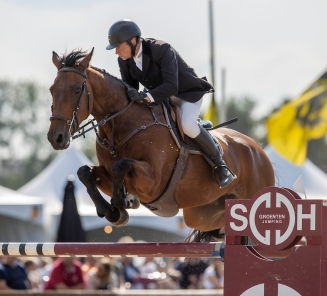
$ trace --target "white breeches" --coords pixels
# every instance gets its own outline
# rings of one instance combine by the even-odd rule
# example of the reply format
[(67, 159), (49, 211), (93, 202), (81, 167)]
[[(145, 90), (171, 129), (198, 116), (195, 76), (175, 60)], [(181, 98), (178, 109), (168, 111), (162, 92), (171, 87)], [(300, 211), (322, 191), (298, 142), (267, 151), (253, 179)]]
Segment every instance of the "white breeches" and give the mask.
[(191, 103), (180, 99), (174, 96), (173, 95), (170, 99), (171, 103), (180, 107), (181, 113), (181, 122), (184, 133), (185, 134), (191, 138), (193, 138), (197, 137), (200, 133), (200, 129), (197, 121), (200, 113), (200, 109), (202, 102), (202, 98), (198, 101), (194, 103)]

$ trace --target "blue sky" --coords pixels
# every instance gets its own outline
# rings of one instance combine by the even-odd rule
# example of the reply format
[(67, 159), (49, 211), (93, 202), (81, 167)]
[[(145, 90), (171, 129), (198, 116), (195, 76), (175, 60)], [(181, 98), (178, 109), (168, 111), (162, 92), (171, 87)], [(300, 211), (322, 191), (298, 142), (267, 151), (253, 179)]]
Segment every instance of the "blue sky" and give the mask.
[[(106, 0), (53, 1), (31, 0), (0, 0), (0, 79), (7, 79), (17, 81), (29, 79), (34, 80), (47, 87), (51, 85), (56, 75), (56, 69), (51, 62), (52, 50), (60, 54), (76, 48), (88, 49), (95, 48), (92, 64), (97, 67), (106, 69), (111, 74), (119, 76), (117, 59), (113, 51), (106, 51), (108, 29), (111, 24), (120, 19), (128, 18), (138, 22), (144, 37), (152, 37), (170, 42), (196, 71), (199, 76), (207, 76), (210, 81), (209, 50), (208, 1), (204, 0)], [(214, 10), (216, 75), (217, 100), (220, 98), (220, 72), (222, 67), (226, 68), (227, 76), (226, 92), (228, 96), (248, 95), (258, 102), (258, 116), (278, 105), (283, 97), (295, 97), (327, 69), (327, 0), (322, 0), (213, 0)]]

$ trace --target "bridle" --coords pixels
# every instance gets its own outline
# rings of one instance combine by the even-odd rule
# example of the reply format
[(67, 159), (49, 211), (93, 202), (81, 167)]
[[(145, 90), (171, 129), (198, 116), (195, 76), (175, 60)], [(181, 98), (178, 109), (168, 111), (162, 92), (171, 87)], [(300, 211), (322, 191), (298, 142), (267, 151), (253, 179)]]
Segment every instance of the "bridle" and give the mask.
[[(90, 121), (78, 129), (76, 130), (80, 134), (75, 135), (71, 135), (71, 129), (75, 119), (77, 123), (77, 128), (79, 125), (77, 114), (80, 108), (83, 92), (87, 93), (88, 105), (88, 114), (86, 118), (91, 114), (90, 105), (90, 92), (89, 94), (86, 81), (87, 77), (86, 73), (85, 73), (73, 68), (60, 68), (57, 73), (64, 72), (73, 72), (83, 76), (84, 79), (79, 99), (77, 104), (73, 112), (72, 119), (70, 120), (62, 116), (54, 115), (49, 118), (51, 122), (51, 120), (59, 120), (66, 121), (69, 127), (69, 134), (72, 139), (73, 140), (81, 136), (85, 137), (86, 133), (92, 130), (96, 131), (96, 128), (103, 125), (110, 120), (113, 120), (117, 116), (125, 112), (133, 103), (133, 101), (131, 102), (121, 110), (116, 113), (112, 115), (106, 115), (101, 121), (96, 124), (93, 123), (95, 119), (90, 120)], [(91, 124), (92, 122), (92, 127), (84, 131), (85, 126)], [(128, 89), (131, 86), (122, 81), (122, 82)], [(53, 111), (53, 104), (50, 109)]]
[[(61, 72), (73, 72), (83, 76), (84, 80), (83, 82), (81, 91), (78, 102), (73, 112), (72, 119), (70, 120), (58, 115), (54, 115), (50, 117), (50, 121), (53, 120), (59, 120), (66, 121), (69, 127), (69, 131), (68, 132), (70, 136), (71, 134), (71, 129), (74, 122), (76, 119), (77, 124), (77, 128), (79, 126), (78, 117), (77, 115), (80, 108), (81, 103), (83, 94), (83, 92), (87, 93), (88, 107), (88, 114), (87, 118), (90, 114), (90, 94), (88, 91), (88, 89), (86, 81), (87, 77), (86, 73), (80, 71), (76, 69), (70, 68), (62, 68), (58, 70), (58, 74)], [(52, 111), (53, 109), (53, 104), (51, 107)]]
[[(96, 142), (103, 148), (109, 151), (112, 156), (117, 157), (116, 153), (122, 145), (126, 143), (129, 139), (137, 133), (151, 126), (156, 125), (161, 125), (166, 127), (170, 129), (173, 127), (168, 123), (161, 123), (157, 118), (153, 110), (153, 107), (147, 104), (151, 112), (153, 119), (153, 121), (145, 125), (142, 125), (131, 132), (127, 135), (116, 145), (114, 145), (114, 118), (123, 113), (135, 102), (132, 101), (122, 109), (114, 114), (110, 115), (110, 114), (107, 115), (101, 120), (96, 124), (93, 123), (95, 119), (90, 120), (89, 122), (84, 125), (80, 127), (79, 126), (77, 114), (80, 107), (82, 98), (83, 92), (87, 93), (88, 103), (88, 117), (91, 113), (90, 108), (90, 94), (87, 87), (86, 81), (87, 77), (86, 73), (80, 71), (72, 68), (62, 68), (57, 72), (74, 72), (82, 76), (83, 76), (84, 80), (79, 100), (73, 112), (72, 119), (70, 120), (58, 115), (54, 115), (50, 117), (50, 120), (59, 120), (66, 121), (69, 127), (69, 131), (70, 137), (73, 140), (81, 136), (85, 137), (86, 133), (92, 130), (94, 130), (96, 134)], [(96, 128), (103, 125), (109, 121), (111, 121), (112, 128), (110, 140), (105, 138), (102, 142)], [(70, 135), (71, 127), (76, 119), (78, 129), (76, 130), (77, 135)], [(92, 122), (92, 126), (86, 130), (83, 129)], [(128, 84), (122, 81), (126, 88), (131, 88)]]

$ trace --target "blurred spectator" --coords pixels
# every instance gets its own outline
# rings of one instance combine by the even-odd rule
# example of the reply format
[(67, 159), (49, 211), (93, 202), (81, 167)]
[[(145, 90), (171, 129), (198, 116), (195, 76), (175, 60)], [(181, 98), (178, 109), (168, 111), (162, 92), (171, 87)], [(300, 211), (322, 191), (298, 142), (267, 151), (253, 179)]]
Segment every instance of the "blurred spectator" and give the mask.
[(111, 290), (114, 288), (118, 288), (119, 286), (118, 278), (114, 271), (112, 269), (114, 268), (112, 268), (110, 260), (106, 258), (102, 258), (98, 263), (96, 272), (90, 277), (90, 289), (99, 290)]
[(50, 275), (53, 269), (53, 263), (56, 259), (57, 261), (57, 257), (53, 258), (49, 257), (38, 257), (40, 261), (37, 271), (39, 275), (40, 283), (39, 281), (40, 290), (44, 290), (45, 284), (49, 281)]
[(166, 278), (158, 280), (159, 289), (179, 289), (180, 287), (179, 283), (182, 275), (181, 272), (172, 268), (171, 268), (166, 271)]
[[(122, 257), (120, 261), (116, 263), (116, 272), (119, 278), (119, 281), (124, 283), (119, 284), (121, 288), (132, 289), (139, 289), (140, 287), (137, 282), (140, 273), (138, 269), (134, 264), (132, 258), (124, 257)], [(122, 236), (118, 241), (118, 243), (133, 243), (134, 239), (130, 236)]]
[(139, 267), (140, 274), (142, 277), (146, 277), (150, 274), (155, 272), (158, 271), (158, 266), (155, 260), (155, 258), (151, 257), (146, 257), (144, 263), (140, 266)]
[(201, 289), (203, 286), (202, 282), (203, 280), (203, 275), (204, 271), (208, 266), (208, 264), (201, 259), (199, 258), (188, 258), (190, 259), (186, 259), (184, 263), (180, 266), (180, 270), (182, 274), (182, 277), (180, 283), (180, 287), (183, 289)]
[(179, 270), (180, 272), (182, 265), (183, 267), (183, 264), (185, 260), (185, 258), (177, 257), (175, 258), (171, 258), (173, 259), (168, 262), (168, 268), (172, 268), (176, 270)]
[(137, 284), (137, 279), (139, 278), (140, 274), (139, 270), (138, 269), (133, 263), (133, 262), (132, 258), (128, 257), (122, 257), (121, 259), (123, 274), (124, 275), (125, 287), (127, 289), (136, 289), (140, 288)]
[(53, 264), (53, 269), (50, 276), (49, 281), (45, 285), (45, 290), (49, 290), (53, 289), (57, 290), (70, 289), (84, 289), (85, 287), (81, 267), (81, 263), (75, 259), (71, 257), (65, 257), (67, 258), (57, 259)]
[(86, 289), (91, 289), (91, 283), (90, 285), (91, 278), (96, 272), (97, 271), (97, 267), (98, 259), (94, 257), (86, 257), (84, 263), (81, 268), (82, 268), (82, 272), (85, 286)]
[(25, 260), (21, 260), (24, 262), (25, 269), (27, 273), (28, 279), (30, 284), (30, 288), (34, 290), (38, 290), (42, 287), (39, 286), (40, 280), (39, 274), (38, 271), (38, 262), (37, 258), (26, 258)]
[(221, 260), (220, 258), (214, 258), (212, 264), (204, 271), (203, 280), (203, 285), (204, 289), (222, 289), (224, 286), (224, 264)]
[(10, 289), (19, 290), (26, 290), (30, 288), (30, 285), (28, 279), (27, 273), (25, 269), (24, 264), (15, 257), (7, 257), (3, 259), (3, 264), (0, 264), (0, 290), (12, 290)]
[(120, 260), (117, 260), (117, 258), (111, 258), (111, 263), (112, 269), (117, 276), (118, 284), (118, 288), (121, 289), (125, 289), (124, 269), (124, 268)]

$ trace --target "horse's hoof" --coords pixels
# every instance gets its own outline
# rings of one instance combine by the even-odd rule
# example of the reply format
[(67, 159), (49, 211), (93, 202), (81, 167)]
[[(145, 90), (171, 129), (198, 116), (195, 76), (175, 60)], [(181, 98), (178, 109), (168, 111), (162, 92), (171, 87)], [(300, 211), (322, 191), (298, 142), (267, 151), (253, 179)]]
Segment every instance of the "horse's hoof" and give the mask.
[(140, 201), (136, 195), (131, 194), (127, 194), (126, 199), (128, 200), (129, 204), (129, 208), (132, 209), (138, 209), (140, 205)]
[(128, 212), (124, 209), (119, 209), (120, 216), (118, 220), (114, 222), (112, 222), (110, 223), (117, 227), (121, 227), (126, 225), (127, 224), (129, 220), (129, 216)]
[(105, 217), (105, 214), (100, 213), (97, 209), (96, 211), (97, 215), (100, 219), (101, 218)]

